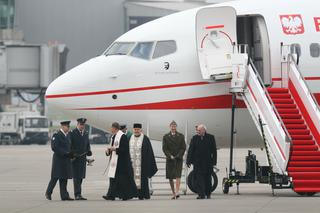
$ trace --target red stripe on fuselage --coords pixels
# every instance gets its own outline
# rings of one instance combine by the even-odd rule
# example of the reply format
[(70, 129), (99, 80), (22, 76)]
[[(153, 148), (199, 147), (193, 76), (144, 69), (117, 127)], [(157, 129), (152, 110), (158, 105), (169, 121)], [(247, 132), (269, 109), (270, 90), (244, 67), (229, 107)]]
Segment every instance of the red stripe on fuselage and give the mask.
[(162, 89), (169, 88), (184, 87), (189, 86), (206, 85), (211, 83), (209, 82), (194, 82), (190, 83), (185, 83), (177, 84), (165, 85), (153, 86), (134, 88), (121, 89), (113, 90), (99, 91), (89, 92), (73, 93), (65, 94), (61, 94), (47, 95), (46, 97), (47, 99), (58, 98), (74, 97), (85, 96), (100, 95), (105, 94), (120, 93), (129, 92), (142, 91), (149, 90)]
[[(318, 76), (314, 77), (305, 77), (304, 79), (309, 81), (313, 81), (320, 80), (320, 77), (316, 77)], [(282, 81), (282, 78), (272, 78), (272, 81)]]
[[(152, 103), (147, 103), (131, 105), (119, 106), (104, 107), (82, 108), (75, 108), (70, 110), (175, 110), (210, 109), (224, 109), (231, 108), (232, 104), (232, 95), (221, 95), (219, 96), (215, 96), (196, 98), (186, 99), (180, 100), (168, 101)], [(242, 100), (237, 100), (236, 103), (237, 107), (242, 108), (246, 108), (245, 104)]]

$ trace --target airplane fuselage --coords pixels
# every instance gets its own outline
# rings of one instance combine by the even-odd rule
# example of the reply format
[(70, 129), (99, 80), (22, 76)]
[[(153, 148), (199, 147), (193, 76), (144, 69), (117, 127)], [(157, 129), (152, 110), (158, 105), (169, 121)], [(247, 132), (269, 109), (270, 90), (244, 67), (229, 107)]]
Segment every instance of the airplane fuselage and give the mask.
[[(209, 132), (215, 135), (219, 147), (229, 146), (231, 122), (231, 96), (229, 92), (230, 81), (222, 81), (204, 80), (201, 74), (197, 52), (195, 19), (198, 8), (163, 17), (138, 27), (126, 33), (117, 39), (114, 43), (127, 44), (127, 51), (109, 53), (114, 50), (112, 45), (105, 53), (82, 64), (72, 69), (54, 81), (47, 90), (46, 97), (50, 110), (57, 111), (55, 119), (86, 117), (89, 124), (107, 131), (113, 121), (125, 123), (130, 127), (135, 122), (142, 122), (144, 129), (151, 138), (161, 140), (163, 135), (169, 131), (168, 126), (173, 119), (177, 122), (179, 131), (187, 135), (188, 140), (194, 133), (194, 125), (201, 123), (206, 124)], [(302, 2), (282, 1), (270, 1), (263, 3), (252, 1), (239, 1), (216, 5), (206, 6), (211, 7), (231, 6), (236, 10), (238, 23), (237, 31), (238, 37), (236, 43), (248, 42), (251, 53), (261, 71), (261, 75), (267, 84), (280, 85), (283, 75), (281, 71), (281, 44), (296, 44), (301, 52), (299, 59), (299, 65), (313, 93), (320, 99), (320, 76), (317, 70), (320, 66), (320, 58), (317, 54), (317, 43), (320, 47), (320, 13), (315, 2), (308, 0)], [(236, 112), (237, 146), (260, 146), (260, 136), (243, 102), (238, 99)], [(172, 45), (170, 53), (155, 57), (159, 44)], [(141, 42), (144, 47), (150, 47), (149, 54), (139, 56), (138, 46)], [(247, 29), (253, 31), (247, 34)]]

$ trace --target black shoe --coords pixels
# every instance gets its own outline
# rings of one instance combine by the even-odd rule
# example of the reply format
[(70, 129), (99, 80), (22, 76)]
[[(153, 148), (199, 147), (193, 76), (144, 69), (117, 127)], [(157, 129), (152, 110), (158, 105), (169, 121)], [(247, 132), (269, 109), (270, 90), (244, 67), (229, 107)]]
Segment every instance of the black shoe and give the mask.
[(74, 201), (74, 199), (70, 197), (66, 197), (68, 198), (63, 198), (60, 200), (65, 201)]
[(83, 197), (80, 195), (79, 195), (75, 197), (75, 200), (87, 200), (87, 199)]
[(106, 200), (114, 201), (116, 199), (114, 197), (106, 196), (105, 195), (101, 197), (104, 198)]
[(52, 199), (51, 195), (46, 193), (45, 196), (47, 200), (52, 200)]
[(176, 194), (176, 199), (180, 198), (180, 197), (179, 193), (177, 196)]
[(199, 196), (195, 199), (205, 199), (205, 196)]
[(211, 199), (211, 195), (207, 195), (207, 199)]

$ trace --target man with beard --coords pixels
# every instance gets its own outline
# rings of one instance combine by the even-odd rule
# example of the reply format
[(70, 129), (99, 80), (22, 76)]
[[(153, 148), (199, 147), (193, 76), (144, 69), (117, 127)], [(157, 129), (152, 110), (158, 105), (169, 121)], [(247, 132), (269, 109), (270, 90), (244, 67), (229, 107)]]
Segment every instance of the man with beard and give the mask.
[(216, 144), (214, 136), (206, 132), (206, 127), (202, 124), (197, 126), (197, 133), (191, 140), (187, 156), (187, 166), (189, 167), (193, 164), (196, 186), (197, 191), (198, 195), (197, 199), (206, 199), (204, 198), (210, 199), (211, 195), (212, 179), (213, 166), (215, 166), (217, 162), (217, 153)]
[(112, 135), (111, 145), (106, 151), (106, 155), (110, 156), (109, 165), (108, 175), (110, 182), (109, 189), (106, 195), (102, 197), (106, 200), (113, 200), (117, 197), (123, 200), (131, 199), (137, 195), (137, 189), (134, 181), (133, 174), (132, 164), (131, 163), (129, 149), (129, 144), (128, 140), (126, 136), (120, 129), (120, 125), (116, 122), (112, 124), (111, 131)]
[(133, 126), (134, 133), (131, 137), (129, 142), (131, 162), (132, 164), (134, 174), (134, 178), (138, 191), (138, 198), (141, 200), (146, 199), (150, 199), (149, 184), (149, 179), (158, 171), (151, 143), (148, 137), (142, 133), (142, 124), (136, 123)]
[(74, 155), (74, 158), (72, 160), (73, 178), (74, 186), (74, 190), (75, 200), (87, 200), (86, 198), (82, 197), (81, 190), (81, 188), (82, 182), (86, 175), (86, 165), (87, 161), (86, 156), (92, 156), (91, 148), (90, 147), (89, 136), (88, 132), (85, 129), (85, 125), (86, 119), (84, 118), (80, 118), (78, 119), (77, 120), (77, 127), (73, 130), (70, 132), (71, 146), (71, 151)]

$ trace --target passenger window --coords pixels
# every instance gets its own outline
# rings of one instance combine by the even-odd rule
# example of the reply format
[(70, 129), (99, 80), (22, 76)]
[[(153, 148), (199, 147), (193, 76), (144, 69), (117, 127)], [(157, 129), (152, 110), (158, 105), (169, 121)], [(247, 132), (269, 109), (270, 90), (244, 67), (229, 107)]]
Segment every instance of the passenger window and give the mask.
[(316, 43), (312, 43), (311, 45), (310, 43), (310, 51), (311, 57), (316, 58), (320, 56), (320, 44)]
[(139, 42), (132, 51), (130, 55), (134, 57), (145, 59), (149, 59), (152, 51), (153, 45), (154, 42)]
[(293, 44), (290, 46), (290, 50), (291, 54), (292, 54), (296, 53), (300, 58), (301, 54), (301, 48), (300, 44)]
[(176, 42), (174, 41), (158, 41), (156, 45), (155, 50), (153, 56), (154, 59), (157, 58), (174, 53), (175, 52), (177, 48), (176, 46)]
[(107, 51), (103, 54), (107, 56), (110, 55), (127, 55), (134, 45), (134, 42), (115, 42), (111, 47), (107, 49)]

